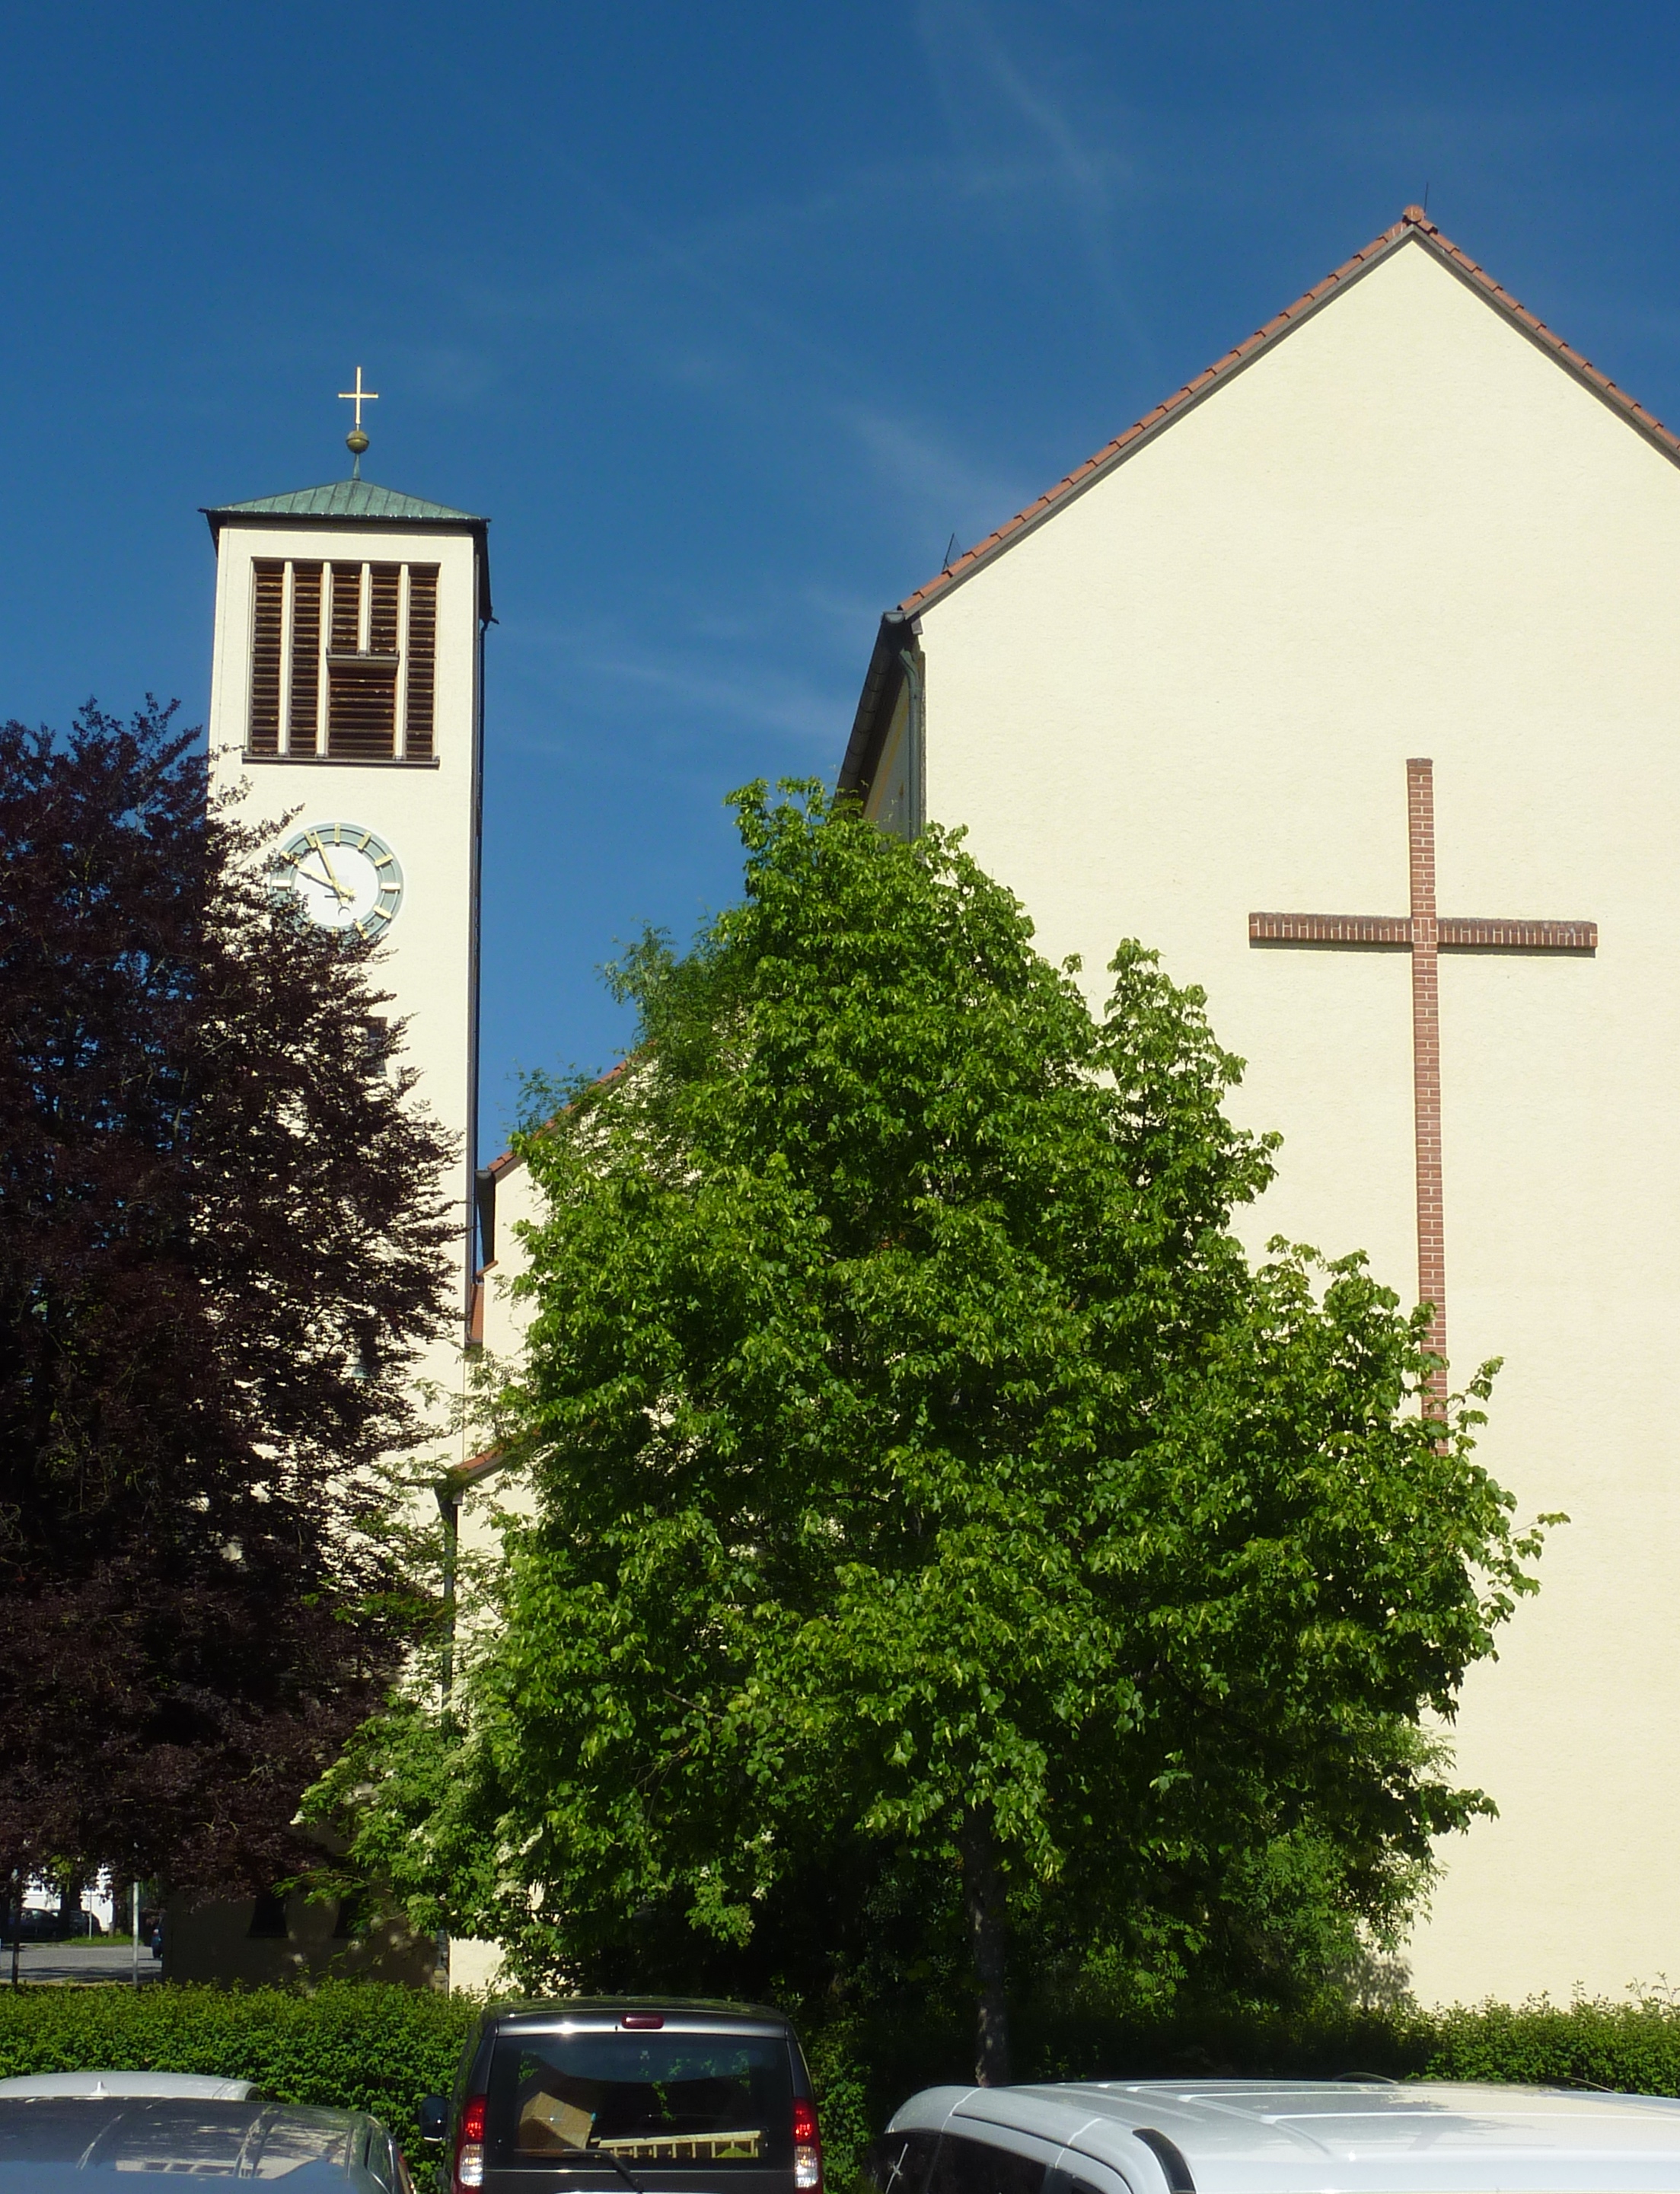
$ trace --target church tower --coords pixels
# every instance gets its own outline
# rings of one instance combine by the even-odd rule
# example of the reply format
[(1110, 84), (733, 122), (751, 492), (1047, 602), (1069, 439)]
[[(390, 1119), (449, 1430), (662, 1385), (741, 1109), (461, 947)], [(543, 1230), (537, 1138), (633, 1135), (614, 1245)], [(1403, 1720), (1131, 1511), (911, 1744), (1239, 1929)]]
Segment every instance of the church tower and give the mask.
[(363, 480), (360, 369), (350, 479), (206, 511), (218, 560), (209, 741), (214, 789), (243, 779), (242, 818), (284, 824), (281, 843), (309, 918), (379, 939), (386, 948), (376, 979), (407, 1027), (404, 1060), (419, 1071), (418, 1095), (462, 1146), (452, 1191), (460, 1215), (459, 1330), (421, 1372), (449, 1390), (458, 1385), (460, 1344), (469, 1337), (475, 1261), (470, 1230), (476, 1136), (483, 636), (491, 617), (485, 520)]

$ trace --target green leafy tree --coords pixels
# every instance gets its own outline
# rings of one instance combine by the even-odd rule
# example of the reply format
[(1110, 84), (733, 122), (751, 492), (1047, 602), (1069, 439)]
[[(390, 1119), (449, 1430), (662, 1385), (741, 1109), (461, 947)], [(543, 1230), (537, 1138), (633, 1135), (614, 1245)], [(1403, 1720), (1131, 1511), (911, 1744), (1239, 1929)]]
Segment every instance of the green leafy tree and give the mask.
[(1006, 1990), (1048, 1961), (1253, 1987), (1393, 1933), (1428, 1878), (1430, 1841), (1488, 1804), (1448, 1783), (1425, 1718), (1450, 1716), (1465, 1668), (1490, 1652), (1538, 1547), (1471, 1453), (1474, 1408), (1423, 1415), (1421, 1331), (1353, 1256), (1327, 1266), (1282, 1245), (1255, 1270), (1230, 1227), (1270, 1178), (1275, 1140), (1236, 1128), (1222, 1107), (1241, 1065), (1214, 1042), (1198, 990), (1177, 988), (1139, 945), (1121, 945), (1104, 1012), (1035, 951), (1023, 910), (940, 830), (902, 844), (806, 787), (798, 805), (738, 794), (747, 893), (681, 958), (650, 937), (616, 973), (640, 1020), (632, 1061), (521, 1140), (550, 1215), (530, 1235), (529, 1362), (506, 1403), (536, 1511), (509, 1529), (502, 1592), (447, 1724), (413, 1702), (369, 1730), (318, 1802), (359, 1794), (358, 1850), (410, 1893), (417, 1917), (502, 1939), (529, 1979), (771, 1979), (903, 1991), (949, 1979), (955, 1944), (966, 1940), (983, 2079), (1007, 2076)]

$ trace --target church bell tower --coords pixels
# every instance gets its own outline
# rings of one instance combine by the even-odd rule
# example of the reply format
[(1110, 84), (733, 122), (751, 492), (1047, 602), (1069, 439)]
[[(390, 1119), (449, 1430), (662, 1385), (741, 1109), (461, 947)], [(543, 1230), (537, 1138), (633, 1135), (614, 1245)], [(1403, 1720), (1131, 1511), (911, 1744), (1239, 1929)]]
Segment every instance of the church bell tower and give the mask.
[[(380, 939), (386, 950), (376, 979), (407, 1026), (404, 1060), (419, 1071), (418, 1094), (461, 1144), (457, 1180), (450, 1185), (461, 1217), (459, 1343), (469, 1337), (474, 1260), (470, 1231), (476, 1142), (479, 868), (484, 633), (491, 617), (485, 520), (363, 480), (362, 386), (358, 369), (349, 479), (207, 510), (218, 561), (209, 742), (214, 790), (243, 778), (242, 818), (284, 824), (281, 841), (309, 918)], [(457, 1384), (458, 1344), (422, 1366), (448, 1390)]]

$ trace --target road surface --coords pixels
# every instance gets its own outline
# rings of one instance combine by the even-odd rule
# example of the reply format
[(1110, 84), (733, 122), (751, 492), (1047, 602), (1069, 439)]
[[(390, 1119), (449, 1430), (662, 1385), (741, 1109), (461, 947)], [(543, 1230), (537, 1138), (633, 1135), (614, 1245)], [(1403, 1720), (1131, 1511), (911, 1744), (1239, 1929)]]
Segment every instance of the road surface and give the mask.
[[(107, 1944), (96, 1940), (72, 1940), (57, 1943), (25, 1943), (19, 1952), (19, 1977), (22, 1983), (89, 1984), (132, 1981), (134, 1951), (129, 1944)], [(142, 1942), (139, 1963), (142, 1986), (161, 1979), (161, 1964)], [(9, 1985), (11, 1975), (11, 1945), (0, 1945), (0, 1986)]]

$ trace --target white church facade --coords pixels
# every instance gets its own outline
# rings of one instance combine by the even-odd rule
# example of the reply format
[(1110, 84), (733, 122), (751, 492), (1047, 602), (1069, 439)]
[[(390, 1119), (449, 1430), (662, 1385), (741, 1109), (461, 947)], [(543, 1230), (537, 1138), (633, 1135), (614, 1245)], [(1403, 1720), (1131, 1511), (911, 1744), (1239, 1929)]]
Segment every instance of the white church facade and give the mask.
[[(1627, 1989), (1680, 1969), (1680, 1673), (1673, 1582), (1680, 1571), (1680, 442), (1533, 318), (1413, 209), (1374, 244), (884, 618), (839, 779), (887, 830), (960, 824), (980, 864), (1021, 896), (1050, 956), (1081, 953), (1092, 992), (1122, 936), (1158, 947), (1170, 975), (1203, 985), (1218, 1037), (1249, 1062), (1234, 1109), (1285, 1137), (1276, 1182), (1246, 1221), (1253, 1249), (1279, 1232), (1333, 1254), (1361, 1248), (1404, 1301), (1436, 1303), (1455, 1387), (1486, 1357), (1503, 1358), (1481, 1453), (1528, 1516), (1567, 1512), (1493, 1662), (1474, 1672), (1454, 1735), (1459, 1778), (1492, 1795), (1500, 1812), (1442, 1847), (1443, 1881), (1409, 1949), (1413, 1989), (1425, 2002)], [(321, 918), (376, 925), (423, 1096), (463, 1136), (461, 1336), (516, 1361), (524, 1329), (518, 1220), (536, 1215), (525, 1167), (504, 1157), (473, 1180), (483, 634), (490, 609), (484, 520), (355, 482), (220, 509), (213, 742), (262, 817), (290, 813), (300, 890)], [(455, 1470), (467, 1530), (490, 1462), (462, 1452)], [(494, 1949), (456, 1945), (456, 1983), (490, 1979)], [(433, 1370), (459, 1381), (453, 1341)]]
[(1156, 946), (1173, 978), (1204, 985), (1217, 1035), (1249, 1064), (1234, 1109), (1285, 1137), (1276, 1182), (1244, 1224), (1257, 1250), (1275, 1233), (1337, 1254), (1360, 1247), (1403, 1301), (1436, 1304), (1455, 1388), (1484, 1358), (1503, 1358), (1481, 1455), (1528, 1516), (1567, 1512), (1493, 1663), (1472, 1672), (1454, 1737), (1460, 1778), (1493, 1795), (1499, 1815), (1443, 1845), (1444, 1880), (1409, 1951), (1413, 1988), (1424, 2002), (1624, 1990), (1680, 1967), (1680, 441), (1552, 335), (1413, 209), (1374, 244), (885, 617), (839, 778), (887, 829), (961, 824), (978, 861), (1023, 898), (1049, 956), (1081, 953), (1092, 994), (1121, 937)]

